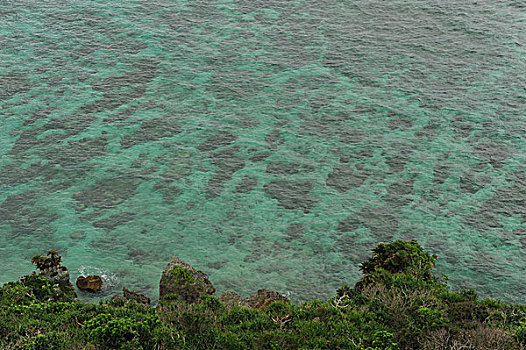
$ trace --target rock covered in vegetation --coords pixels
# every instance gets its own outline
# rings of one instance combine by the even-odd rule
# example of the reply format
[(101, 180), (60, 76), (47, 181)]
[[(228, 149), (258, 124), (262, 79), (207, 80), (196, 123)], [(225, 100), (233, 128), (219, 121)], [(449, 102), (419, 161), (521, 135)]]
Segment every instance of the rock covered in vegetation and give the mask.
[(128, 288), (123, 288), (123, 294), (125, 299), (129, 301), (132, 300), (136, 301), (138, 303), (148, 306), (151, 304), (151, 299), (142, 294), (131, 290), (126, 289)]
[[(61, 265), (62, 258), (56, 250), (48, 250), (45, 256), (39, 254), (35, 255), (31, 258), (31, 262), (40, 270), (38, 277), (44, 278), (45, 280), (49, 280), (52, 286), (54, 297), (71, 300), (75, 299), (77, 296), (73, 286), (70, 282), (69, 273), (68, 269), (64, 266)], [(34, 271), (31, 276), (27, 276), (29, 280), (33, 280), (37, 276)]]
[(257, 293), (251, 296), (244, 301), (248, 307), (262, 311), (269, 305), (273, 302), (278, 301), (289, 303), (289, 299), (276, 292), (271, 291), (264, 289), (259, 289)]
[(224, 307), (230, 308), (234, 306), (245, 306), (244, 304), (244, 300), (242, 299), (240, 295), (235, 292), (231, 291), (227, 291), (220, 296), (220, 301), (226, 306)]
[(68, 269), (64, 266), (61, 265), (61, 261), (62, 257), (54, 250), (47, 250), (47, 256), (37, 255), (32, 257), (31, 261), (40, 271), (39, 275), (49, 279), (53, 284), (57, 284), (60, 286), (71, 286), (70, 282)]
[(126, 288), (123, 288), (123, 294), (117, 294), (112, 297), (111, 300), (115, 302), (115, 301), (124, 305), (126, 302), (133, 301), (148, 307), (149, 306), (151, 305), (151, 299), (146, 296), (142, 294)]
[(201, 270), (197, 270), (178, 257), (173, 257), (164, 270), (161, 277), (159, 294), (161, 299), (170, 294), (176, 294), (181, 300), (192, 303), (198, 300), (201, 295), (212, 294), (215, 292), (215, 288), (209, 280), (207, 274)]
[(249, 297), (250, 298), (242, 299), (237, 293), (230, 291), (223, 293), (220, 297), (221, 302), (228, 308), (235, 306), (240, 306), (255, 309), (262, 311), (269, 305), (273, 302), (278, 301), (289, 303), (289, 299), (276, 292), (271, 291), (264, 289), (260, 289), (257, 293)]
[(101, 277), (97, 275), (91, 275), (86, 277), (82, 276), (79, 276), (76, 281), (76, 284), (79, 289), (88, 291), (89, 292), (93, 292), (100, 291), (102, 286), (103, 281)]

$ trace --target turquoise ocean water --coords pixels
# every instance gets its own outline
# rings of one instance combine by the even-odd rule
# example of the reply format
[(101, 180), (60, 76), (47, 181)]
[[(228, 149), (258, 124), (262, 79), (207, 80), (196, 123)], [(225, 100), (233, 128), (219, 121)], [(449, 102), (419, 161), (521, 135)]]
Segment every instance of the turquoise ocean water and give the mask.
[(61, 252), (74, 280), (80, 273), (104, 275), (106, 296), (126, 286), (155, 297), (161, 270), (173, 254), (208, 273), (219, 291), (236, 290), (245, 296), (263, 287), (281, 292), (296, 301), (330, 297), (341, 283), (353, 283), (361, 276), (358, 267), (378, 242), (414, 238), (438, 257), (439, 272), (448, 274), (454, 288), (471, 287), (508, 301), (526, 302), (526, 9), (524, 2), (511, 0), (371, 1), (197, 0), (59, 1), (0, 0), (0, 284), (31, 272), (30, 256), (53, 247)]

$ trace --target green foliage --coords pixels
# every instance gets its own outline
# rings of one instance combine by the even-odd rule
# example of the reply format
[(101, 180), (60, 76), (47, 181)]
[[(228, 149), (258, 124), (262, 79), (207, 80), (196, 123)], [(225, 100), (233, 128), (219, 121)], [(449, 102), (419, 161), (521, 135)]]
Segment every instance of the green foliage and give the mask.
[(0, 288), (0, 296), (7, 302), (12, 305), (26, 305), (41, 301), (73, 301), (75, 298), (75, 292), (66, 286), (59, 286), (53, 285), (51, 281), (44, 277), (33, 274), (21, 278), (19, 282), (11, 282)]
[(119, 349), (125, 346), (128, 348), (135, 348), (139, 349), (153, 345), (153, 336), (152, 331), (160, 322), (156, 316), (152, 315), (137, 315), (134, 317), (127, 317), (123, 316), (117, 317), (109, 314), (101, 313), (85, 323), (85, 327), (89, 330), (89, 337), (96, 343), (111, 349)]
[(221, 301), (216, 297), (211, 295), (205, 294), (204, 294), (200, 296), (200, 298), (202, 303), (206, 309), (211, 311), (215, 313), (221, 312), (225, 310), (225, 307)]
[(526, 322), (521, 322), (519, 326), (519, 327), (516, 328), (515, 333), (515, 337), (520, 344), (524, 346), (526, 346)]
[(170, 272), (178, 283), (188, 285), (194, 283), (195, 281), (191, 274), (188, 270), (177, 265), (176, 265), (168, 272)]
[(436, 258), (426, 253), (417, 241), (406, 241), (398, 240), (388, 244), (380, 243), (373, 251), (373, 256), (361, 264), (360, 268), (364, 274), (366, 276), (380, 269), (386, 270), (388, 272), (393, 274), (398, 273), (411, 273), (423, 280), (429, 280), (433, 279), (432, 270), (435, 265)]
[(374, 339), (372, 343), (373, 347), (376, 349), (389, 350), (393, 350), (397, 349), (397, 344), (393, 342), (392, 341), (393, 334), (389, 332), (385, 331), (379, 331), (374, 334)]
[(64, 348), (65, 346), (64, 340), (60, 338), (60, 336), (54, 332), (51, 332), (47, 334), (37, 334), (32, 337), (26, 337), (22, 338), (19, 344), (16, 349), (19, 350), (46, 350), (53, 349)]
[(32, 263), (36, 265), (36, 266), (39, 270), (43, 270), (52, 267), (56, 267), (60, 265), (62, 259), (61, 257), (56, 250), (48, 250), (47, 252), (47, 256), (43, 256), (39, 254), (33, 256), (31, 260)]
[[(216, 296), (203, 295), (194, 303), (183, 302), (176, 294), (166, 295), (155, 309), (119, 298), (104, 301), (97, 305), (79, 302), (45, 278), (34, 274), (0, 287), (0, 349), (122, 349), (180, 349), (185, 350), (212, 349), (270, 349), (291, 350), (296, 349), (407, 350), (462, 347), (517, 350), (526, 347), (526, 305), (509, 305), (494, 299), (479, 299), (473, 290), (451, 291), (445, 281), (432, 275), (434, 260), (415, 242), (396, 241), (390, 244), (380, 244), (370, 259), (363, 263), (364, 277), (354, 287), (344, 285), (336, 291), (335, 297), (326, 301), (314, 300), (298, 305), (282, 302), (273, 302), (263, 311), (241, 307), (226, 308)], [(193, 283), (189, 272), (181, 268), (173, 270), (173, 275), (185, 283)], [(49, 264), (49, 260), (36, 257), (37, 267)], [(52, 258), (56, 252), (48, 252), (48, 258)]]

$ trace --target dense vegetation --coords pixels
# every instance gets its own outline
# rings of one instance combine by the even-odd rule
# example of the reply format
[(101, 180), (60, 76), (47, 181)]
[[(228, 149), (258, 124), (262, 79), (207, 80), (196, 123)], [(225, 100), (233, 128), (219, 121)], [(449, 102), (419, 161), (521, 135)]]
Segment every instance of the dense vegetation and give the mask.
[[(277, 301), (262, 311), (243, 307), (226, 308), (217, 297), (204, 295), (196, 303), (186, 303), (173, 294), (165, 296), (154, 309), (132, 301), (113, 299), (94, 305), (75, 300), (74, 292), (51, 282), (48, 278), (34, 274), (0, 287), (0, 349), (7, 349), (241, 349), (352, 349), (369, 350), (410, 349), (522, 349), (526, 347), (526, 305), (509, 305), (493, 299), (479, 299), (473, 290), (451, 291), (447, 284), (447, 277), (433, 275), (435, 258), (424, 251), (416, 241), (398, 241), (388, 244), (379, 244), (369, 259), (362, 264), (363, 278), (353, 287), (343, 285), (329, 301), (314, 300), (298, 305)], [(37, 256), (36, 263), (45, 264), (47, 260)]]

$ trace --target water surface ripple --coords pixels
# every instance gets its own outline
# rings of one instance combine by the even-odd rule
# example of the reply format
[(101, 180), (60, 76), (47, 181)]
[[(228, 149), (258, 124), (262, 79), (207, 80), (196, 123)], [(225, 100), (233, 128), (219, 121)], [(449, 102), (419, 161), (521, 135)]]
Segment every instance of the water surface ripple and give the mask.
[(427, 250), (437, 254), (440, 271), (449, 275), (454, 288), (471, 287), (508, 301), (526, 302), (526, 63), (526, 8), (522, 1), (502, 0), (385, 1), (131, 0), (114, 6), (103, 0), (38, 2), (0, 0), (0, 282), (11, 281), (32, 270), (29, 257), (52, 247), (61, 251), (74, 279), (82, 272), (107, 275), (106, 296), (124, 286), (155, 296), (161, 270), (173, 254), (208, 272), (219, 291), (234, 290), (246, 295), (264, 287), (285, 293), (295, 301), (330, 297), (341, 283), (354, 283), (360, 276), (358, 267), (376, 243), (401, 238), (419, 240)]

